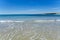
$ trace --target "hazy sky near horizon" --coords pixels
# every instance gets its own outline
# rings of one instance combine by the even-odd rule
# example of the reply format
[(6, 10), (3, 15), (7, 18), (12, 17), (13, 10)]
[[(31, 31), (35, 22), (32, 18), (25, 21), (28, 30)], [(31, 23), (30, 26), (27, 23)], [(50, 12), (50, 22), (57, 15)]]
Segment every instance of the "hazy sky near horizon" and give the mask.
[(5, 14), (9, 13), (7, 14), (11, 13), (9, 14), (14, 13), (21, 13), (19, 14), (24, 13), (39, 13), (52, 12), (60, 12), (60, 0), (0, 0), (0, 14)]

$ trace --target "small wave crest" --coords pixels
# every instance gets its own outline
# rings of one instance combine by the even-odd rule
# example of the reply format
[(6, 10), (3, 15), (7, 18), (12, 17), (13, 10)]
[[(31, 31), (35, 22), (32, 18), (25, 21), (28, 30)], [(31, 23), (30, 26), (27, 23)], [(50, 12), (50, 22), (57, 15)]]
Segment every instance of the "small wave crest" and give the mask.
[(7, 20), (0, 20), (0, 22), (25, 22), (23, 21), (19, 21)]
[[(32, 20), (30, 21), (36, 22), (59, 22), (60, 20), (60, 19), (55, 19), (57, 20)], [(23, 21), (18, 20), (20, 21), (16, 20), (0, 20), (0, 22), (3, 22), (1, 23), (6, 22), (26, 22), (22, 20)], [(29, 21), (31, 20), (27, 20)]]

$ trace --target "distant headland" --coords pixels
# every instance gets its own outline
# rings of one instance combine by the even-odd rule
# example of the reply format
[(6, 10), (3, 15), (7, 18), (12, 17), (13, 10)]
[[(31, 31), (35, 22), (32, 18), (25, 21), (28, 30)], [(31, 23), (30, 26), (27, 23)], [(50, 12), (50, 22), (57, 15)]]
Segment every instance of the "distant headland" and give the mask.
[(0, 16), (60, 16), (60, 14), (54, 13), (46, 13), (42, 14), (0, 14)]

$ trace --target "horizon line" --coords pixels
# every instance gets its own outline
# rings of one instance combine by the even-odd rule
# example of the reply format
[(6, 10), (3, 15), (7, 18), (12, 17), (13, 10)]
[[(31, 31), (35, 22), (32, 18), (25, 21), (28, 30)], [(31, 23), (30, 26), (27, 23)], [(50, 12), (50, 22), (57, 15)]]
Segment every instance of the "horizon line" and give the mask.
[(0, 14), (0, 16), (60, 16), (60, 14), (54, 13), (46, 13), (42, 14)]

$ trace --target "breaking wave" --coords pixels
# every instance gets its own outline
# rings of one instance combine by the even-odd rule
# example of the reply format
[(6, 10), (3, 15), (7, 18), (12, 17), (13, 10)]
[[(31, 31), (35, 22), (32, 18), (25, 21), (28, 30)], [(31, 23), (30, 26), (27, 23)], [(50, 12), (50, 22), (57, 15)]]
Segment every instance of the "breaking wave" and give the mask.
[[(33, 22), (56, 22), (60, 21), (60, 19), (55, 19), (57, 20), (33, 20)], [(26, 21), (22, 21), (14, 20), (0, 20), (0, 22), (24, 22)]]

